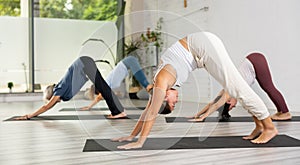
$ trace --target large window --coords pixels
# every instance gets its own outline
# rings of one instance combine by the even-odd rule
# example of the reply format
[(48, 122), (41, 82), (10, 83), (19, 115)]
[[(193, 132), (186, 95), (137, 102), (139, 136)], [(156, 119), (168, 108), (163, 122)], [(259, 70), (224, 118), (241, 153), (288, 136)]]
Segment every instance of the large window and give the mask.
[(20, 11), (21, 13), (20, 6), (20, 0), (0, 0), (0, 15), (3, 16), (20, 16)]
[[(35, 17), (54, 18), (74, 19), (95, 20), (112, 20), (112, 21), (117, 19), (117, 0), (33, 0), (34, 4), (34, 9), (36, 12), (34, 13)], [(21, 16), (21, 12), (27, 12), (21, 10), (27, 10), (28, 4), (28, 0), (0, 0), (0, 16)]]
[(106, 21), (108, 20), (112, 21), (116, 20), (117, 16), (116, 12), (117, 10), (117, 1), (115, 0), (40, 0), (39, 5), (39, 15), (35, 15), (37, 16), (45, 18), (54, 18), (73, 19), (96, 20), (102, 20)]
[[(0, 88), (0, 93), (5, 93), (10, 92), (8, 86), (13, 83), (12, 92), (29, 92), (33, 91), (38, 92), (42, 90), (44, 86), (50, 83), (56, 83), (63, 75), (68, 67), (79, 55), (82, 49), (82, 44), (85, 41), (101, 28), (104, 30), (99, 34), (101, 39), (106, 41), (108, 46), (112, 46), (116, 41), (117, 31), (115, 25), (117, 18), (117, 12), (118, 0), (0, 0), (0, 53), (1, 57), (0, 64), (0, 77), (1, 81)], [(32, 13), (34, 19), (31, 19), (30, 13)], [(31, 28), (31, 20), (34, 21)], [(100, 43), (100, 47), (104, 47)], [(34, 68), (33, 72), (30, 68)], [(31, 3), (34, 5), (29, 5)]]

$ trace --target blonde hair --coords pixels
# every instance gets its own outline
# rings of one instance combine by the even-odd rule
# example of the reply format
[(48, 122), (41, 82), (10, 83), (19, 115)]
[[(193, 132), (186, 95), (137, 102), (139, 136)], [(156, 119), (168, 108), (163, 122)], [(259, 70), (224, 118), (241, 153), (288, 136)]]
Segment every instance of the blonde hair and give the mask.
[(91, 86), (87, 91), (86, 95), (88, 99), (93, 100), (95, 99), (95, 87), (96, 86), (92, 85)]
[(53, 95), (53, 89), (55, 85), (56, 84), (52, 84), (52, 85), (47, 86), (43, 93), (43, 97), (45, 101), (49, 101)]

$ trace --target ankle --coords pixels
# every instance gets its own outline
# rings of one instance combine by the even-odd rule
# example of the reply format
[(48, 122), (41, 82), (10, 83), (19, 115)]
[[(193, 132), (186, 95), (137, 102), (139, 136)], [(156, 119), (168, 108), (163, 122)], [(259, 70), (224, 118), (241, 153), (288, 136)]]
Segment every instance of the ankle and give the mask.
[(255, 130), (263, 130), (264, 128), (265, 127), (261, 124), (257, 125), (256, 124)]

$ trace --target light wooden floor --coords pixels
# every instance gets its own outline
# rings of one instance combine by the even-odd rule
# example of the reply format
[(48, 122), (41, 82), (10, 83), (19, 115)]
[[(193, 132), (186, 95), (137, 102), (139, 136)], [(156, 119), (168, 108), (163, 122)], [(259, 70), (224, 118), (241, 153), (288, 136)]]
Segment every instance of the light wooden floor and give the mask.
[[(280, 148), (219, 149), (173, 150), (148, 151), (90, 152), (82, 152), (83, 147), (86, 139), (95, 138), (113, 138), (129, 134), (135, 124), (135, 120), (81, 120), (77, 121), (22, 121), (0, 122), (0, 165), (45, 164), (73, 164), (127, 164), (131, 165), (138, 164), (206, 164), (259, 164), (300, 164), (300, 147)], [(159, 116), (150, 137), (213, 136), (222, 136), (247, 135), (254, 127), (254, 123), (208, 123), (165, 123), (164, 116)], [(0, 103), (0, 111), (1, 121), (16, 115), (22, 115), (33, 111), (43, 104), (40, 102), (18, 102), (16, 103)], [(300, 122), (276, 122), (275, 124), (281, 134), (285, 134), (300, 139)], [(63, 107), (80, 107), (89, 103), (84, 100), (78, 100), (65, 103), (61, 103), (43, 115), (70, 115), (79, 114), (79, 112), (58, 112)], [(175, 112), (168, 116), (192, 116), (196, 111), (197, 104), (185, 102), (177, 105)], [(245, 110), (238, 108), (231, 113), (236, 116), (249, 116)], [(144, 105), (145, 101), (136, 101), (122, 100), (126, 106), (133, 104), (139, 106)], [(80, 112), (80, 114), (108, 114), (108, 111)], [(137, 110), (126, 111), (129, 114), (136, 114), (142, 112)], [(103, 101), (97, 106), (105, 106)], [(295, 115), (300, 115), (299, 113), (291, 112)]]

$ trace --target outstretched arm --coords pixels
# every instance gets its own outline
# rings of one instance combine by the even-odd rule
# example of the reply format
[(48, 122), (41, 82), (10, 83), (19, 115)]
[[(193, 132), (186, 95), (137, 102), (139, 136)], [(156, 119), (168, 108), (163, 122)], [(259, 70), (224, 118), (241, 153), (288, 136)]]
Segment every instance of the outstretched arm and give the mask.
[(156, 120), (156, 117), (158, 113), (159, 109), (163, 102), (166, 94), (166, 91), (156, 87), (154, 87), (153, 91), (153, 95), (149, 108), (145, 111), (143, 113), (140, 118), (140, 119), (136, 125), (134, 130), (132, 131), (131, 136), (132, 138), (138, 135), (139, 132), (140, 134), (140, 135), (139, 139), (135, 142), (130, 143), (125, 145), (119, 146), (117, 147), (120, 149), (126, 149), (141, 148), (145, 142)]
[(156, 79), (154, 85), (153, 92), (149, 106), (148, 110), (144, 112), (141, 118), (144, 120), (138, 121), (136, 128), (135, 126), (137, 132), (133, 131), (134, 135), (138, 132), (140, 132), (140, 136), (137, 142), (133, 142), (125, 145), (119, 146), (117, 147), (120, 149), (126, 149), (141, 148), (145, 142), (156, 120), (156, 117), (161, 106), (164, 100), (165, 100), (166, 92), (174, 84), (176, 80), (175, 71), (172, 67), (167, 65), (160, 71), (156, 77)]
[(86, 106), (79, 109), (81, 110), (89, 110), (101, 100), (104, 98), (102, 96), (100, 92), (94, 99), (90, 105), (88, 106)]
[(213, 101), (209, 103), (200, 111), (194, 116), (195, 118), (195, 119), (189, 121), (202, 121), (207, 117), (214, 112), (223, 105), (227, 102), (230, 97), (228, 93), (223, 90), (221, 90), (218, 95)]
[(49, 102), (41, 107), (36, 111), (34, 113), (28, 114), (25, 115), (17, 118), (14, 119), (16, 120), (27, 120), (33, 117), (35, 117), (45, 112), (53, 107), (56, 103), (60, 101), (60, 96), (52, 96)]

